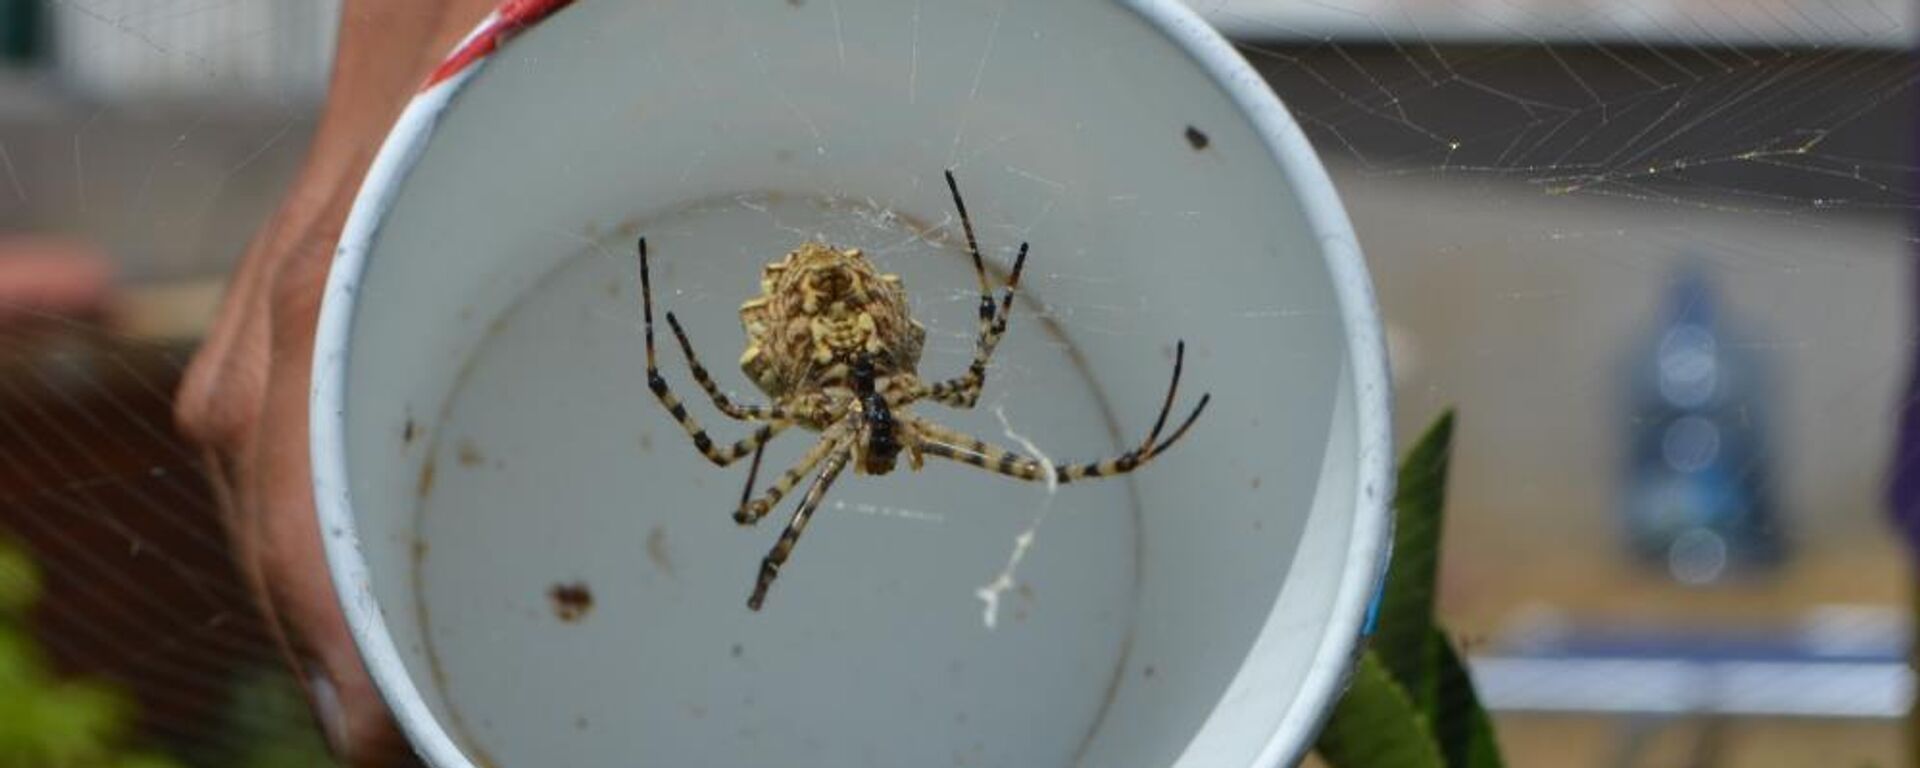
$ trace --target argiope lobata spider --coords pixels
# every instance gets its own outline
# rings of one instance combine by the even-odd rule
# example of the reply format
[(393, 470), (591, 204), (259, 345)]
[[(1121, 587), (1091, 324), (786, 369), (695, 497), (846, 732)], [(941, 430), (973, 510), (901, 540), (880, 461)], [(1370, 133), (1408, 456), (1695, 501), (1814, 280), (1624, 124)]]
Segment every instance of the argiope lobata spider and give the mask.
[[(685, 355), (693, 377), (722, 413), (736, 420), (761, 424), (752, 434), (728, 446), (717, 446), (660, 375), (656, 357), (646, 238), (638, 240), (649, 387), (706, 458), (722, 468), (752, 453), (753, 459), (734, 520), (743, 526), (757, 523), (810, 472), (819, 471), (779, 540), (763, 560), (748, 606), (759, 611), (769, 588), (833, 482), (850, 463), (857, 474), (888, 474), (904, 449), (911, 468), (918, 470), (927, 454), (1024, 480), (1065, 482), (1132, 472), (1152, 460), (1184, 435), (1210, 401), (1206, 394), (1173, 433), (1160, 440), (1175, 398), (1184, 358), (1184, 341), (1177, 344), (1171, 385), (1147, 438), (1132, 449), (1110, 459), (1055, 467), (917, 416), (906, 409), (915, 402), (930, 400), (958, 408), (972, 408), (979, 398), (991, 356), (1004, 333), (1029, 246), (1022, 243), (1002, 295), (996, 304), (967, 210), (950, 170), (945, 176), (964, 229), (980, 288), (976, 353), (964, 375), (927, 384), (916, 375), (926, 331), (911, 315), (899, 276), (879, 273), (859, 250), (808, 241), (762, 270), (761, 293), (739, 309), (749, 341), (740, 361), (743, 370), (772, 400), (772, 405), (741, 405), (724, 395), (699, 361), (681, 324), (670, 311), (665, 316)], [(818, 442), (758, 499), (752, 494), (766, 443), (795, 425), (820, 434)]]

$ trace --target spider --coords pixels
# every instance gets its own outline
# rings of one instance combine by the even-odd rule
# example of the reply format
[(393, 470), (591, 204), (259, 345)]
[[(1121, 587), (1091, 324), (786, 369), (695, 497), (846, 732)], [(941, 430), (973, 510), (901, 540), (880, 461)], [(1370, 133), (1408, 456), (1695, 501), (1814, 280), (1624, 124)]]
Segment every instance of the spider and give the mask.
[[(739, 363), (743, 371), (772, 401), (770, 405), (742, 405), (724, 395), (700, 362), (683, 327), (671, 311), (665, 316), (686, 358), (692, 376), (722, 414), (739, 421), (760, 424), (752, 434), (730, 445), (718, 446), (672, 391), (657, 366), (647, 243), (643, 236), (638, 242), (649, 388), (705, 457), (723, 468), (751, 454), (752, 461), (734, 520), (743, 526), (757, 523), (810, 473), (819, 470), (782, 535), (763, 559), (747, 606), (756, 612), (832, 483), (851, 464), (856, 474), (883, 475), (893, 470), (902, 452), (916, 471), (929, 454), (1025, 481), (1061, 483), (1132, 472), (1158, 456), (1187, 432), (1211, 399), (1206, 394), (1172, 433), (1161, 440), (1176, 394), (1184, 359), (1184, 340), (1177, 344), (1171, 385), (1147, 438), (1129, 451), (1098, 461), (1055, 466), (914, 415), (908, 407), (928, 400), (964, 410), (977, 404), (994, 349), (1004, 334), (1029, 247), (1022, 242), (1001, 296), (996, 303), (973, 228), (951, 170), (945, 178), (962, 223), (980, 288), (976, 350), (964, 375), (928, 384), (917, 375), (926, 329), (911, 317), (900, 277), (878, 272), (859, 249), (808, 241), (762, 269), (760, 294), (742, 304), (739, 312), (749, 341)], [(794, 425), (819, 434), (818, 442), (761, 496), (753, 496), (765, 446)]]

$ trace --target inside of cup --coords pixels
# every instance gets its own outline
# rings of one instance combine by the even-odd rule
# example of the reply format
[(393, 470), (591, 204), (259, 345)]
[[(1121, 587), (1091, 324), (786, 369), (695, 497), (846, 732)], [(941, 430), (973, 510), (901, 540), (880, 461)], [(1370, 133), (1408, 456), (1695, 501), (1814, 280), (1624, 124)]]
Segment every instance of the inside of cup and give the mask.
[[(405, 676), (474, 765), (857, 766), (1247, 765), (1269, 752), (1281, 721), (1323, 704), (1300, 694), (1326, 648), (1353, 644), (1335, 631), (1336, 595), (1351, 588), (1362, 441), (1347, 325), (1302, 195), (1257, 129), (1193, 59), (1132, 8), (1095, 1), (991, 5), (812, 0), (745, 7), (706, 3), (581, 3), (518, 39), (458, 96), (394, 198), (357, 289), (344, 412), (353, 513), (382, 618), (405, 663)], [(846, 472), (833, 485), (760, 613), (744, 605), (755, 575), (807, 484), (755, 527), (733, 522), (749, 461), (718, 469), (704, 459), (647, 386), (635, 238), (649, 238), (657, 312), (673, 311), (720, 387), (744, 402), (766, 402), (735, 365), (745, 342), (737, 308), (760, 291), (761, 268), (809, 239), (860, 248), (880, 271), (898, 275), (927, 334), (923, 378), (958, 376), (974, 352), (979, 289), (941, 171), (954, 169), (997, 287), (1022, 241), (1032, 247), (1013, 313), (977, 408), (914, 404), (910, 411), (986, 441), (1065, 463), (1118, 455), (1152, 427), (1181, 339), (1188, 345), (1175, 420), (1207, 392), (1212, 403), (1180, 445), (1134, 474), (1051, 488), (936, 459), (880, 477)], [(751, 431), (712, 409), (659, 316), (661, 369), (689, 410), (724, 444)], [(797, 427), (771, 444), (758, 477), (763, 489), (819, 439)]]

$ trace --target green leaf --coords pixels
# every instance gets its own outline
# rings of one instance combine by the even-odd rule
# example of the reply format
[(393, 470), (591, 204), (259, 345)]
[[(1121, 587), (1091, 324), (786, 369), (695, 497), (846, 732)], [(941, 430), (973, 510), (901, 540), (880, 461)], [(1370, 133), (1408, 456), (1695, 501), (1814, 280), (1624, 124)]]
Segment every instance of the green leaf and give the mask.
[(1372, 645), (1393, 677), (1415, 697), (1425, 711), (1430, 711), (1435, 693), (1434, 679), (1439, 660), (1428, 638), (1433, 619), (1438, 552), (1443, 525), (1443, 507), (1455, 414), (1450, 408), (1432, 425), (1402, 461), (1394, 500), (1395, 522), (1392, 558), (1384, 589), (1376, 633)]
[(33, 695), (28, 717), (31, 724), (32, 749), (46, 757), (52, 765), (79, 765), (99, 761), (111, 753), (114, 745), (124, 734), (132, 711), (132, 703), (106, 687), (85, 683), (63, 683), (43, 688)]
[(40, 572), (25, 550), (0, 536), (0, 766), (42, 766), (64, 768), (179, 768), (179, 764), (158, 754), (129, 751), (125, 746), (138, 713), (136, 702), (108, 684), (58, 678), (21, 619), (41, 597)]
[(276, 668), (261, 668), (244, 675), (235, 683), (223, 731), (235, 742), (245, 746), (227, 768), (332, 768), (336, 765), (314, 723), (304, 697), (290, 677)]
[(45, 663), (39, 649), (21, 628), (0, 621), (0, 697), (5, 697), (28, 694), (43, 682), (45, 676), (43, 669)]
[(38, 570), (25, 551), (4, 538), (0, 538), (0, 616), (17, 615), (23, 613), (37, 601), (40, 590), (40, 578)]
[(1437, 627), (1429, 627), (1429, 641), (1437, 662), (1433, 705), (1425, 711), (1448, 767), (1453, 768), (1499, 768), (1503, 766), (1490, 717), (1480, 703), (1467, 670), (1443, 632)]
[(1379, 622), (1370, 650), (1362, 659), (1348, 693), (1338, 705), (1316, 748), (1337, 768), (1397, 768), (1422, 765), (1450, 768), (1503, 768), (1491, 719), (1480, 704), (1464, 663), (1434, 621), (1434, 599), (1455, 413), (1448, 409), (1403, 458), (1393, 505), (1395, 512), (1394, 550), (1381, 600)]
[(1380, 659), (1370, 650), (1361, 657), (1348, 688), (1316, 742), (1315, 750), (1332, 768), (1445, 768), (1441, 754), (1425, 719), (1405, 690), (1395, 682)]
[(167, 757), (161, 755), (148, 753), (122, 754), (114, 758), (110, 764), (112, 768), (181, 768), (181, 764)]

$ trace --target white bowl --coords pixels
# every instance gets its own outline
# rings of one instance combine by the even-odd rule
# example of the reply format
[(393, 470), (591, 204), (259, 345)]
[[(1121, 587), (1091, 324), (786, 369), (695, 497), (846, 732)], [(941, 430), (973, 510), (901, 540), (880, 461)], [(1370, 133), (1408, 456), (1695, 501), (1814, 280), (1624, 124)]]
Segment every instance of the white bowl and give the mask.
[[(1355, 238), (1315, 154), (1261, 79), (1201, 21), (1171, 0), (962, 3), (838, 0), (740, 3), (586, 0), (516, 37), (477, 72), (464, 70), (417, 98), (388, 139), (349, 219), (321, 317), (312, 414), (316, 493), (332, 571), (361, 652), (416, 747), (432, 766), (1273, 766), (1299, 758), (1344, 681), (1385, 561), (1390, 489), (1389, 393), (1378, 321)], [(977, 290), (942, 175), (954, 168), (997, 276), (1023, 239), (1033, 246), (1019, 301), (977, 410), (921, 404), (914, 411), (1011, 447), (1023, 437), (1058, 461), (1116, 454), (1145, 433), (1161, 400), (1177, 339), (1189, 345), (1179, 410), (1211, 391), (1213, 403), (1183, 442), (1135, 475), (1047, 489), (950, 463), (839, 480), (760, 613), (743, 602), (794, 500), (754, 529), (732, 522), (746, 463), (722, 471), (701, 459), (646, 386), (634, 238), (649, 237), (658, 309), (675, 311), (725, 389), (761, 401), (733, 364), (745, 343), (736, 308), (758, 291), (759, 267), (812, 236), (864, 249), (883, 270), (899, 274), (929, 335), (923, 375), (957, 375), (971, 355)], [(662, 368), (685, 402), (719, 436), (746, 434), (710, 408), (662, 326)], [(768, 451), (762, 486), (813, 442), (797, 429)], [(976, 593), (1017, 564), (992, 610)]]

